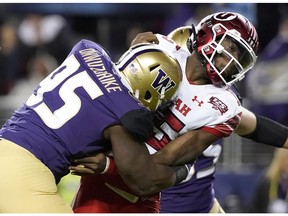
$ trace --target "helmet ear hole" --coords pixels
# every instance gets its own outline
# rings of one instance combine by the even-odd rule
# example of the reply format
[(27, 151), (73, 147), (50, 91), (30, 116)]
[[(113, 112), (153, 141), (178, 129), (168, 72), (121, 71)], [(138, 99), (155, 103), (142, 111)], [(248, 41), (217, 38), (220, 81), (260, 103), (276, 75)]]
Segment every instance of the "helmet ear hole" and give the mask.
[(152, 96), (151, 92), (150, 91), (146, 91), (144, 98), (145, 100), (149, 100)]

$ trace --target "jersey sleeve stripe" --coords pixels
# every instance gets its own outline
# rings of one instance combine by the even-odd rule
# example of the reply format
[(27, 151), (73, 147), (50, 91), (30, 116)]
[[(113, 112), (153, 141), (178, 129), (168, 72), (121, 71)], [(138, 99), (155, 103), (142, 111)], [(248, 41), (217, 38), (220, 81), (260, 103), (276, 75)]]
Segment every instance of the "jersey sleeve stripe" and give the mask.
[(215, 126), (205, 126), (200, 129), (203, 130), (216, 136), (220, 138), (225, 137), (226, 137), (230, 136), (233, 131), (237, 128), (240, 123), (241, 112), (239, 114), (231, 118), (225, 122), (217, 125)]

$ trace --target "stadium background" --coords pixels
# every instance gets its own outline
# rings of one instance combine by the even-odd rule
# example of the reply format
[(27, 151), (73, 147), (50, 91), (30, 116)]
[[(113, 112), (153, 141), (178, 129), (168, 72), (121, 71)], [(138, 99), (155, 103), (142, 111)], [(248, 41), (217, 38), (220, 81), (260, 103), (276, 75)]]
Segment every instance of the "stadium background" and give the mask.
[[(136, 33), (140, 31), (149, 31), (167, 34), (173, 29), (182, 25), (187, 24), (187, 20), (195, 21), (203, 15), (207, 9), (214, 11), (227, 10), (239, 12), (248, 17), (255, 25), (258, 31), (260, 42), (260, 52), (272, 39), (277, 34), (279, 21), (282, 17), (284, 8), (286, 10), (287, 4), (283, 3), (227, 3), (225, 4), (193, 3), (92, 3), (4, 3), (0, 3), (0, 27), (3, 32), (2, 28), (6, 23), (12, 24), (18, 32), (21, 22), (25, 20), (31, 14), (37, 14), (43, 16), (54, 14), (61, 15), (65, 20), (65, 25), (70, 30), (64, 34), (71, 48), (73, 43), (77, 41), (81, 38), (88, 38), (100, 43), (109, 50), (115, 60), (126, 50), (131, 40)], [(215, 186), (219, 202), (223, 205), (235, 207), (235, 201), (245, 209), (245, 205), (249, 205), (249, 200), (258, 178), (263, 169), (270, 163), (274, 148), (259, 144), (254, 143), (235, 135), (224, 140), (224, 148), (217, 164), (217, 170)], [(20, 103), (22, 98), (26, 98), (30, 95), (16, 95), (10, 94), (10, 90), (17, 84), (19, 80), (29, 80), (28, 73), (26, 68), (10, 76), (4, 73), (7, 66), (4, 58), (0, 55), (0, 87), (6, 86), (9, 81), (9, 86), (2, 91), (0, 97), (0, 124), (2, 125)], [(69, 203), (77, 186), (79, 178), (71, 178), (70, 176), (63, 179), (60, 184), (63, 195)], [(247, 92), (244, 84), (238, 87), (242, 93), (244, 103), (248, 108), (252, 102), (248, 99), (249, 92)], [(64, 44), (58, 43), (57, 48), (59, 52), (65, 50)], [(54, 58), (59, 62), (63, 60), (60, 55)], [(1, 32), (0, 40), (0, 45), (3, 46), (1, 37), (3, 33)], [(20, 54), (22, 50), (20, 49), (15, 53)], [(42, 45), (41, 50), (43, 51), (46, 47)], [(236, 200), (234, 195), (238, 196)]]

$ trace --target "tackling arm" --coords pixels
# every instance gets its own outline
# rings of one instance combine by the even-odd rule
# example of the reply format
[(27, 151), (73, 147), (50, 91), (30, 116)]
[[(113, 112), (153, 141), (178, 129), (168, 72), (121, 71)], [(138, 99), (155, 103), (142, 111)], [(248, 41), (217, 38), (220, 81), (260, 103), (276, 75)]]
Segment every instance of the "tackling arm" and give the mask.
[(133, 40), (130, 45), (131, 46), (133, 46), (137, 44), (144, 43), (152, 43), (159, 44), (159, 40), (158, 40), (156, 35), (151, 32), (145, 32), (141, 33), (137, 34), (137, 35)]
[(202, 130), (194, 130), (185, 133), (174, 140), (170, 142), (163, 148), (157, 152), (153, 155), (153, 159), (156, 163), (168, 165), (178, 165), (192, 162), (211, 144), (219, 138), (209, 133)]
[(132, 190), (140, 196), (144, 196), (159, 192), (164, 189), (174, 185), (186, 178), (188, 171), (180, 168), (176, 170), (170, 167), (163, 165), (154, 163), (145, 145), (137, 140), (123, 127), (118, 125), (107, 128), (105, 131), (105, 137), (111, 141), (113, 154), (117, 168), (121, 176), (125, 182), (130, 188)]

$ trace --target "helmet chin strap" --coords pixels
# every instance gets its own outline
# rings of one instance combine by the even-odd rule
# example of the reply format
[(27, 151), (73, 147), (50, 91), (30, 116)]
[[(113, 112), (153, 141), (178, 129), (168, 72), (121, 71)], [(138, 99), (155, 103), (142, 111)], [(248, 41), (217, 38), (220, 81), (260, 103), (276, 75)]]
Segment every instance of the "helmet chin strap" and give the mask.
[(161, 106), (162, 102), (165, 97), (165, 95), (166, 87), (162, 87), (160, 94), (160, 97), (158, 102), (157, 107)]
[(161, 90), (160, 96), (160, 100), (163, 100), (165, 97), (166, 86), (163, 86)]
[(139, 98), (139, 89), (136, 89), (134, 93), (134, 95), (138, 100)]
[[(217, 86), (221, 86), (224, 84), (220, 81), (215, 83), (211, 78), (213, 72), (215, 73), (214, 69), (211, 66), (205, 58), (205, 57), (198, 52), (198, 41), (196, 35), (196, 29), (194, 25), (192, 23), (192, 27), (193, 41), (191, 39), (190, 42), (192, 48), (191, 50), (196, 52), (196, 55), (199, 60), (204, 68), (208, 77), (209, 81), (213, 84)], [(219, 44), (216, 48), (218, 53), (222, 53), (224, 49), (224, 47), (223, 46)]]
[(201, 55), (198, 51), (198, 40), (197, 40), (195, 27), (192, 23), (192, 34), (194, 34), (194, 41), (195, 42), (191, 42), (191, 46), (192, 44), (193, 43), (193, 49), (191, 53), (194, 51), (196, 54), (197, 58), (200, 62), (204, 69), (206, 73), (207, 78), (212, 84), (212, 81), (209, 74), (210, 74), (209, 72), (211, 69), (210, 63), (209, 65), (208, 62), (203, 55)]
[(218, 76), (215, 71), (211, 66), (209, 63), (206, 63), (205, 67), (206, 73), (208, 76), (211, 83), (215, 86), (219, 87), (223, 86), (223, 83), (221, 79), (219, 78), (219, 81), (216, 82), (215, 80), (218, 79), (218, 78), (214, 76)]
[(191, 54), (192, 54), (193, 51), (195, 51), (198, 59), (199, 59), (202, 65), (206, 68), (207, 61), (206, 60), (198, 51), (198, 40), (196, 34), (197, 36), (196, 29), (196, 28), (193, 23), (191, 26), (192, 28), (192, 33), (190, 37), (193, 35), (193, 38), (190, 38), (187, 42), (187, 46)]
[(195, 48), (197, 49), (198, 41), (196, 35), (196, 26), (195, 28), (194, 24), (191, 25), (191, 30), (192, 32), (190, 36), (187, 41), (187, 47), (190, 53), (192, 53)]

